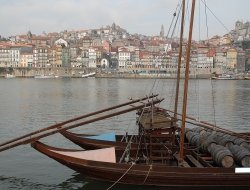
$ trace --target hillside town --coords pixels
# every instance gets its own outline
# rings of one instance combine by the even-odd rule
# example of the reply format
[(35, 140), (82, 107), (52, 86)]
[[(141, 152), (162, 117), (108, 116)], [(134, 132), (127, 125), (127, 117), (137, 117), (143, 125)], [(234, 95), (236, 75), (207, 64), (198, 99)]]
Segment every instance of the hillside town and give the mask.
[[(100, 70), (107, 73), (117, 72), (122, 73), (150, 74), (159, 73), (165, 75), (171, 75), (176, 73), (178, 61), (179, 41), (178, 37), (172, 38), (166, 37), (163, 25), (159, 28), (159, 35), (155, 36), (147, 36), (139, 34), (130, 34), (124, 29), (114, 23), (110, 26), (102, 27), (98, 29), (67, 31), (48, 33), (44, 33), (41, 35), (36, 35), (29, 31), (26, 34), (13, 36), (6, 38), (0, 37), (0, 68), (24, 69), (41, 68), (48, 69), (59, 68), (69, 68), (84, 69), (89, 68), (95, 70)], [(233, 30), (223, 36), (215, 36), (209, 39), (200, 41), (194, 41), (192, 49), (190, 75), (209, 75), (213, 73), (219, 74), (226, 73), (230, 73), (234, 74), (245, 73), (250, 70), (250, 22), (237, 21)], [(184, 51), (182, 61), (185, 62), (185, 54), (186, 40), (183, 46)], [(185, 65), (183, 64), (181, 71), (183, 74)]]

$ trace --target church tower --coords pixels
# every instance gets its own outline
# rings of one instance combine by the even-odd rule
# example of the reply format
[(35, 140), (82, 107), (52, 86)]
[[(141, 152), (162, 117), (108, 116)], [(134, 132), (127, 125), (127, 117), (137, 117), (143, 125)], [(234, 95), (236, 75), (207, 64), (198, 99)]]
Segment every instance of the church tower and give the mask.
[(160, 37), (163, 38), (164, 36), (164, 26), (163, 25), (161, 26)]

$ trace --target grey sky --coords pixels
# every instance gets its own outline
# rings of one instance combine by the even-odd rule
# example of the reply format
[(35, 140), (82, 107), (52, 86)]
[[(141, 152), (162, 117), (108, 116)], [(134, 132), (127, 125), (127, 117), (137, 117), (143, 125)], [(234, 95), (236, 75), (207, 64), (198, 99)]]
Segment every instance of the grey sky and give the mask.
[[(43, 31), (48, 32), (59, 32), (63, 30), (91, 29), (98, 28), (102, 26), (110, 25), (114, 22), (131, 33), (137, 33), (149, 35), (158, 35), (162, 24), (164, 25), (166, 34), (171, 22), (173, 14), (180, 0), (87, 0), (4, 0), (0, 0), (0, 35), (7, 37), (7, 36), (19, 34), (26, 34), (28, 30), (35, 34), (41, 34)], [(248, 11), (250, 6), (250, 0), (206, 0), (207, 5), (225, 25), (229, 30), (233, 29), (236, 20), (248, 21), (250, 15)], [(205, 0), (196, 0), (196, 19), (194, 29), (194, 38), (198, 39), (199, 33), (198, 17), (200, 8), (201, 38), (206, 38), (205, 12), (203, 3)], [(208, 30), (209, 36), (217, 35), (223, 35), (227, 32), (208, 10)]]

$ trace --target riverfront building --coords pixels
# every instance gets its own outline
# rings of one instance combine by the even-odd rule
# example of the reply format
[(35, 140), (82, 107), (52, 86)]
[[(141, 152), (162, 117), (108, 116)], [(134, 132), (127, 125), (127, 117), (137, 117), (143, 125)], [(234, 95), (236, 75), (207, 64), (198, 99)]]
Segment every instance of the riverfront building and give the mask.
[[(121, 72), (162, 72), (171, 74), (176, 72), (178, 61), (179, 44), (177, 38), (167, 39), (164, 35), (164, 28), (162, 25), (158, 36), (147, 36), (136, 34), (131, 34), (114, 23), (111, 26), (103, 27), (99, 29), (72, 31), (65, 31), (58, 33), (51, 33), (40, 36), (36, 36), (29, 31), (26, 35), (12, 36), (8, 42), (0, 42), (0, 67), (43, 68), (52, 68), (63, 67), (68, 68), (72, 67), (83, 68), (96, 68), (115, 69)], [(205, 74), (231, 72), (246, 72), (250, 67), (249, 48), (243, 48), (232, 43), (235, 40), (249, 40), (250, 26), (248, 22), (244, 23), (237, 20), (234, 30), (223, 36), (215, 36), (208, 40), (195, 42), (192, 48), (190, 72), (203, 73)], [(182, 59), (182, 69), (184, 69), (186, 44), (184, 43), (183, 47), (184, 53)]]

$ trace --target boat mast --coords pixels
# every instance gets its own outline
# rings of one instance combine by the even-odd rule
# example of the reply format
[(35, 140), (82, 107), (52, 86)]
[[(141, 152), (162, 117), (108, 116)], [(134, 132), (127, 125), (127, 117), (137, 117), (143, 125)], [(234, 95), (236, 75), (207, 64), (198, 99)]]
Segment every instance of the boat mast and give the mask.
[(187, 100), (188, 87), (189, 75), (190, 58), (191, 50), (192, 38), (193, 26), (194, 16), (195, 4), (195, 0), (192, 0), (191, 21), (190, 19), (189, 34), (187, 51), (186, 66), (185, 75), (184, 90), (183, 101), (182, 118), (181, 132), (180, 145), (180, 164), (183, 164), (184, 156), (184, 140), (185, 132), (186, 118)]
[(185, 8), (185, 0), (182, 0), (182, 11), (181, 26), (180, 39), (180, 43), (179, 43), (180, 45), (178, 61), (177, 76), (176, 91), (175, 100), (174, 117), (175, 121), (177, 121), (178, 104), (179, 91), (180, 75), (181, 62), (182, 54), (183, 37), (184, 28), (184, 24)]

